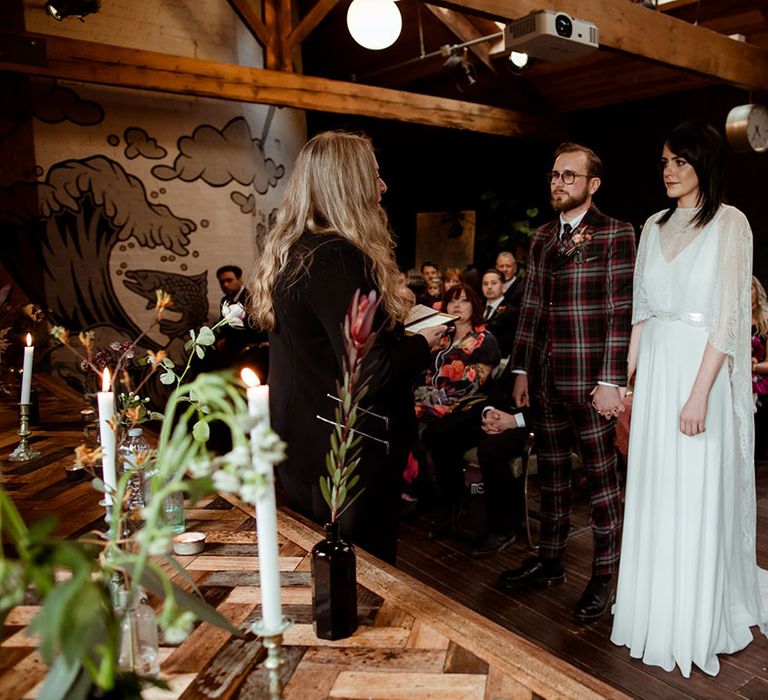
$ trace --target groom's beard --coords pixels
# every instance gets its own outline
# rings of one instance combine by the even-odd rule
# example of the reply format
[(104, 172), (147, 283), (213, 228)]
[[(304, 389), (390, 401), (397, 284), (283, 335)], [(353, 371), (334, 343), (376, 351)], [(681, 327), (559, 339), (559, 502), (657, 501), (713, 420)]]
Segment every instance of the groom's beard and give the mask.
[(586, 202), (588, 197), (588, 191), (586, 185), (579, 195), (562, 195), (559, 197), (552, 196), (550, 202), (554, 211), (559, 213), (564, 211), (566, 212), (578, 208)]

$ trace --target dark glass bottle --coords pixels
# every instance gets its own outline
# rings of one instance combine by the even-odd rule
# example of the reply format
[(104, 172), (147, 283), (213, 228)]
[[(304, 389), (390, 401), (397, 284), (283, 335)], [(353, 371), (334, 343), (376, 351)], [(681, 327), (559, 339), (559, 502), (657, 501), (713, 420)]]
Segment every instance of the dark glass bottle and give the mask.
[(312, 550), (313, 617), (315, 633), (318, 638), (332, 640), (341, 639), (351, 636), (357, 628), (357, 605), (356, 558), (354, 547), (339, 537), (338, 522), (325, 524), (326, 537), (315, 545)]

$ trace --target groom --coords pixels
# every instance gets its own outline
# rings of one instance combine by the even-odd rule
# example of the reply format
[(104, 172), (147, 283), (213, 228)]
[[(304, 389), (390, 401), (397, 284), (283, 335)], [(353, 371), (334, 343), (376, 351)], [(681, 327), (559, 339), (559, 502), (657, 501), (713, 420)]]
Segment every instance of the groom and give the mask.
[(626, 386), (626, 361), (630, 332), (635, 240), (632, 226), (606, 216), (592, 205), (592, 198), (601, 185), (602, 162), (590, 148), (567, 142), (558, 147), (552, 172), (548, 173), (552, 205), (559, 217), (537, 230), (531, 245), (517, 333), (510, 362), (516, 377), (512, 396), (518, 407), (531, 405), (538, 452), (541, 498), (541, 530), (539, 556), (526, 560), (520, 568), (502, 572), (497, 583), (502, 590), (511, 591), (535, 585), (554, 585), (566, 580), (562, 563), (569, 527), (571, 487), (571, 453), (578, 443), (588, 481), (594, 548), (592, 577), (573, 614), (579, 622), (598, 620), (611, 605), (612, 577), (618, 565), (621, 505), (614, 442), (616, 417), (623, 409), (620, 388)]

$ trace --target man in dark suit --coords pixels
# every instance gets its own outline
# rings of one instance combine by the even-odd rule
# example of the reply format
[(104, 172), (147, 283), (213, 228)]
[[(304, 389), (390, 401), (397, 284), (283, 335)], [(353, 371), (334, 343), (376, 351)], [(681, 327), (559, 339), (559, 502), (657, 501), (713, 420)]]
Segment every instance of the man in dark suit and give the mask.
[(557, 219), (536, 231), (530, 250), (525, 289), (511, 364), (516, 377), (512, 396), (517, 406), (533, 405), (533, 428), (536, 435), (541, 489), (541, 530), (539, 556), (527, 560), (521, 567), (501, 573), (498, 584), (505, 592), (533, 585), (553, 585), (566, 580), (562, 562), (569, 526), (571, 487), (571, 453), (578, 442), (588, 480), (594, 547), (592, 577), (575, 609), (576, 620), (584, 622), (600, 619), (611, 603), (613, 572), (618, 568), (621, 502), (614, 441), (616, 416), (623, 410), (621, 388), (626, 386), (626, 359), (630, 334), (635, 238), (631, 225), (603, 215), (591, 202), (601, 183), (602, 163), (589, 148), (565, 142), (556, 150), (554, 167), (549, 175), (552, 207), (560, 214)]
[(508, 302), (503, 291), (504, 277), (500, 270), (490, 269), (483, 274), (482, 281), (482, 290), (486, 303), (484, 314), (485, 327), (496, 337), (503, 358), (508, 357), (512, 350), (515, 336), (519, 311), (519, 304), (513, 305)]
[(518, 309), (522, 299), (524, 283), (517, 275), (518, 266), (514, 255), (508, 251), (502, 251), (497, 256), (496, 263), (496, 267), (503, 275), (504, 280), (503, 285), (503, 292), (506, 304), (513, 308)]
[[(254, 328), (247, 316), (242, 326), (224, 324), (217, 329), (216, 351), (211, 360), (214, 368), (224, 368), (248, 364), (254, 368), (262, 380), (266, 378), (268, 367), (267, 333)], [(229, 307), (239, 303), (247, 313), (250, 305), (250, 294), (242, 279), (242, 269), (234, 265), (225, 265), (215, 272), (224, 295), (220, 301), (220, 319), (226, 317)]]

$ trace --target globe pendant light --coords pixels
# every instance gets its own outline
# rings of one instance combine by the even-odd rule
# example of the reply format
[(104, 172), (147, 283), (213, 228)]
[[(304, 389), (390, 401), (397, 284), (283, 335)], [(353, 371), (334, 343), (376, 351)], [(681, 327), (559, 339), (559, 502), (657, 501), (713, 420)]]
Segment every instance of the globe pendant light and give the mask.
[(372, 50), (380, 50), (391, 46), (399, 37), (402, 27), (402, 19), (399, 9), (393, 0), (353, 0), (348, 9), (347, 16), (347, 26), (353, 38), (359, 45)]

